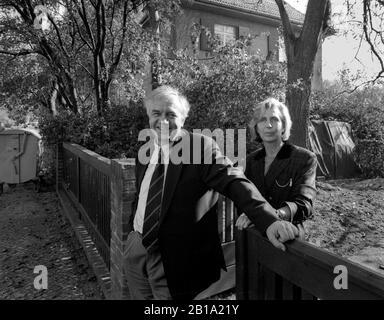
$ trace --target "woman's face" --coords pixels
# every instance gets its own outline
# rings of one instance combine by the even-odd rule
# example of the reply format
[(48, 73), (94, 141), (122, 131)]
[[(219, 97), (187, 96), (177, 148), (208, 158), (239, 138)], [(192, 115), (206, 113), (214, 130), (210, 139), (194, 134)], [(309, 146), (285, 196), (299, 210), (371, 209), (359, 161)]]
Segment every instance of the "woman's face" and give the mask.
[(282, 141), (282, 135), (284, 131), (284, 126), (282, 121), (282, 117), (281, 113), (277, 107), (272, 107), (263, 112), (257, 125), (257, 130), (264, 144), (265, 143), (276, 143), (280, 144)]

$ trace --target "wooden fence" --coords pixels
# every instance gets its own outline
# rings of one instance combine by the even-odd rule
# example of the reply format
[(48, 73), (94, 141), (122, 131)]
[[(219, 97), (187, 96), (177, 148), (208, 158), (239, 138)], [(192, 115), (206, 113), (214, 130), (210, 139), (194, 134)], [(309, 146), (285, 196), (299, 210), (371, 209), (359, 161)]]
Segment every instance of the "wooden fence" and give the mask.
[(384, 276), (372, 270), (326, 251), (304, 241), (296, 240), (286, 245), (287, 250), (284, 252), (272, 246), (269, 241), (253, 228), (237, 233), (236, 246), (236, 293), (237, 299), (254, 300), (305, 300), (370, 299), (384, 299)]
[(80, 214), (79, 216), (86, 227), (99, 252), (108, 268), (110, 267), (110, 246), (111, 232), (110, 225), (111, 214), (110, 197), (110, 166), (111, 160), (100, 156), (78, 145), (63, 143), (63, 173), (61, 186), (78, 210)]
[[(254, 229), (235, 232), (236, 209), (231, 200), (220, 195), (218, 204), (219, 230), (228, 272), (222, 272), (221, 279), (199, 295), (197, 299), (203, 299), (226, 290), (236, 287), (236, 299), (384, 299), (384, 277), (362, 266), (341, 258), (308, 243), (297, 240), (287, 245), (288, 250), (284, 252), (275, 248)], [(78, 145), (64, 143), (57, 153), (57, 189), (60, 194), (64, 193), (74, 206), (110, 272), (111, 286), (110, 298), (119, 299), (129, 298), (129, 293), (124, 280), (123, 266), (126, 237), (129, 233), (128, 224), (136, 191), (134, 170), (135, 166), (134, 159), (107, 159)], [(337, 266), (344, 266), (348, 272), (348, 289), (335, 289), (333, 284), (336, 276), (333, 269)]]

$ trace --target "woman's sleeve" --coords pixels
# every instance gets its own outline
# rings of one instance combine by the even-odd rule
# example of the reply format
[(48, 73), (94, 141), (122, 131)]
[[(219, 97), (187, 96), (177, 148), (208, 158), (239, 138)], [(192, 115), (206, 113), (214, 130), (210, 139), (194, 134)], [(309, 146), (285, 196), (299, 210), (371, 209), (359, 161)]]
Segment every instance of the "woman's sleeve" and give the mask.
[(285, 201), (285, 204), (290, 208), (291, 214), (291, 222), (296, 223), (302, 222), (312, 215), (313, 205), (313, 201), (317, 193), (315, 181), (316, 177), (317, 160), (315, 155), (312, 153), (310, 153), (305, 162), (301, 162), (299, 169), (293, 183), (291, 195), (292, 195), (289, 200)]

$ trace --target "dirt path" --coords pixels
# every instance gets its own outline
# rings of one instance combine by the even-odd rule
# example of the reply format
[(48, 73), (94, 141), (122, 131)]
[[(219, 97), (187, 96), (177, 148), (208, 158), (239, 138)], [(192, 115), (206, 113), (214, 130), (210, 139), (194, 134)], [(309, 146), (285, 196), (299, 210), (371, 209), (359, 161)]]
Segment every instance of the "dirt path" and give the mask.
[[(12, 189), (5, 185), (4, 192), (0, 197), (0, 299), (104, 299), (97, 283), (96, 278), (90, 269), (84, 252), (73, 234), (69, 224), (61, 214), (57, 198), (54, 192), (36, 193), (32, 184), (24, 184)], [(33, 285), (35, 277), (39, 274), (33, 274), (34, 268), (39, 265), (47, 266), (48, 273), (48, 290), (36, 290)]]

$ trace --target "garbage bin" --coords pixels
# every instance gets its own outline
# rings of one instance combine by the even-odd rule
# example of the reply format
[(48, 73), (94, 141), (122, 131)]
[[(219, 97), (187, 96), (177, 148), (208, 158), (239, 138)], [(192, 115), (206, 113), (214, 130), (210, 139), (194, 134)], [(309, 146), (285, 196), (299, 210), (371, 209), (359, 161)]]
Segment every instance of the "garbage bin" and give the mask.
[(8, 129), (0, 132), (0, 183), (15, 184), (37, 179), (40, 153), (41, 148), (40, 147), (41, 136), (36, 132), (30, 129)]

